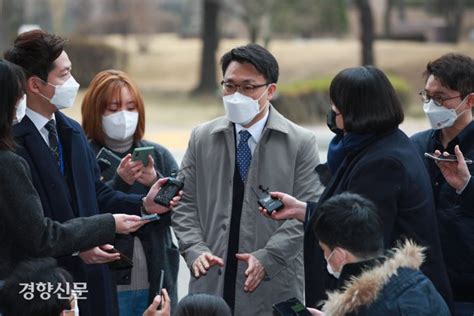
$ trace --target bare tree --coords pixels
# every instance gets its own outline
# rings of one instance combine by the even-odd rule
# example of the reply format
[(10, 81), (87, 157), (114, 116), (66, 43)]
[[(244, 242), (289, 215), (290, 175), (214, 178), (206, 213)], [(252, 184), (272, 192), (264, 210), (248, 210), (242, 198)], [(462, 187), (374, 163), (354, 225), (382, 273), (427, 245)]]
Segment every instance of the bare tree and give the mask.
[(451, 1), (443, 0), (438, 0), (440, 3), (441, 11), (446, 22), (446, 41), (455, 43), (458, 42), (460, 36), (463, 16), (464, 11), (465, 1), (463, 0), (449, 0)]
[(18, 30), (19, 26), (23, 23), (23, 14), (24, 0), (0, 0), (0, 51), (2, 52), (9, 46), (13, 40), (17, 35)]
[(194, 90), (193, 93), (198, 94), (209, 94), (215, 92), (216, 86), (216, 54), (219, 42), (218, 25), (218, 17), (220, 8), (220, 4), (219, 0), (203, 0), (202, 25), (201, 29), (202, 49), (201, 62), (200, 77), (198, 85)]
[(362, 65), (374, 65), (375, 63), (374, 55), (373, 50), (374, 34), (374, 30), (372, 13), (370, 5), (368, 0), (355, 0), (356, 6), (359, 12), (359, 17), (361, 28), (361, 37)]

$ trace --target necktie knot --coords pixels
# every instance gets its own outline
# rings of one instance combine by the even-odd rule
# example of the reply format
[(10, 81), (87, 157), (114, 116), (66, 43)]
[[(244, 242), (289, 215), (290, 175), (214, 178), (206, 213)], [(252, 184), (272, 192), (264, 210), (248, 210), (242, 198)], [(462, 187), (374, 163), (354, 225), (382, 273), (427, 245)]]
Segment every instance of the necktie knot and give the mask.
[(238, 140), (241, 142), (247, 143), (249, 139), (251, 136), (251, 135), (247, 130), (243, 130), (239, 132), (240, 139)]
[(57, 134), (56, 125), (54, 120), (52, 119), (50, 120), (49, 120), (47, 124), (45, 126), (46, 130), (50, 133), (51, 133), (56, 136)]

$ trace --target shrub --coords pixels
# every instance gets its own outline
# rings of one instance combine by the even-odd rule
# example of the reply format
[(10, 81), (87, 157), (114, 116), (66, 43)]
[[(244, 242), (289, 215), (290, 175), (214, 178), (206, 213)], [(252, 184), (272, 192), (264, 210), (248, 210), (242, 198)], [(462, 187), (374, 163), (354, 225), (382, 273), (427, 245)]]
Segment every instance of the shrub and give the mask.
[(80, 83), (82, 87), (87, 87), (94, 76), (100, 71), (108, 69), (113, 69), (126, 70), (128, 58), (127, 54), (123, 51), (105, 43), (96, 40), (84, 38), (74, 38), (70, 40), (65, 48), (72, 63), (73, 67), (73, 73), (76, 80)]
[[(332, 78), (319, 78), (314, 79), (298, 81), (287, 84), (279, 85), (278, 92), (272, 103), (279, 112), (289, 119), (295, 122), (300, 123), (324, 122), (326, 119), (326, 114), (330, 107), (331, 102), (329, 96), (329, 89)], [(406, 81), (394, 75), (387, 75), (390, 81), (394, 87), (400, 99), (401, 103), (405, 106), (409, 100), (410, 90)]]

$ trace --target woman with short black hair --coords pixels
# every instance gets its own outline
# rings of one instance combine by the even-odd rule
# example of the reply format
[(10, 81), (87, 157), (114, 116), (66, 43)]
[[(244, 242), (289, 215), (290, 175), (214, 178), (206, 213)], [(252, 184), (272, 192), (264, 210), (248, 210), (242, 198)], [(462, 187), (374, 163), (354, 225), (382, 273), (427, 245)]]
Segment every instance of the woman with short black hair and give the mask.
[(318, 215), (318, 205), (333, 196), (346, 191), (357, 193), (374, 202), (379, 210), (383, 222), (385, 248), (392, 248), (400, 239), (409, 238), (428, 249), (426, 262), (420, 268), (432, 282), (449, 305), (453, 301), (442, 256), (430, 180), (421, 160), (409, 139), (397, 126), (403, 121), (403, 111), (394, 89), (383, 72), (371, 66), (344, 69), (336, 75), (330, 86), (331, 110), (328, 114), (328, 127), (337, 134), (331, 141), (328, 151), (328, 167), (333, 175), (318, 203), (299, 201), (288, 195), (277, 192), (271, 194), (283, 201), (284, 209), (272, 214), (273, 219), (295, 218), (305, 223), (305, 243), (304, 248), (306, 296), (307, 306), (315, 306), (325, 298), (325, 291), (335, 289), (336, 279), (326, 271), (326, 261), (314, 235), (310, 229)]

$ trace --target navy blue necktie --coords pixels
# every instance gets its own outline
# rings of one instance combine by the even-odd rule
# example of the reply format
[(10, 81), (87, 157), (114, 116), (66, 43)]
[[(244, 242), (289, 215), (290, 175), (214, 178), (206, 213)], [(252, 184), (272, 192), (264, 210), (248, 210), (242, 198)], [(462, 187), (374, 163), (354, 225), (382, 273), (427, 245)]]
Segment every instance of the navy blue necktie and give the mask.
[(250, 148), (248, 144), (248, 141), (251, 135), (247, 130), (243, 130), (239, 132), (240, 139), (239, 137), (239, 143), (237, 147), (237, 163), (242, 181), (245, 182), (247, 177), (247, 173), (249, 168), (252, 156)]
[(45, 127), (48, 131), (48, 135), (49, 145), (52, 155), (56, 162), (59, 169), (61, 169), (61, 163), (60, 158), (59, 147), (58, 136), (55, 122), (54, 120), (50, 120), (45, 126)]

